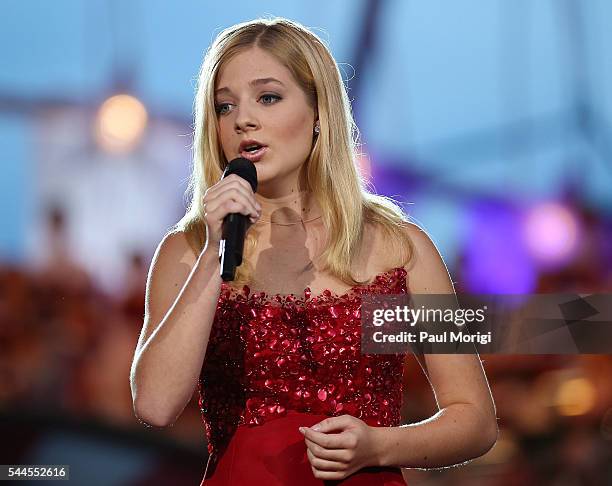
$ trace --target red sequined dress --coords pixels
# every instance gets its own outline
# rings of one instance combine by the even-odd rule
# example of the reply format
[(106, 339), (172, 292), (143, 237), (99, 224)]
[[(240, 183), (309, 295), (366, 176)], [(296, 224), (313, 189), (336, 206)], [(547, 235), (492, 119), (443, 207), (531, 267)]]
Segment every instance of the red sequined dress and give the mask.
[(199, 403), (207, 436), (209, 457), (202, 486), (261, 484), (268, 486), (341, 484), (346, 485), (405, 485), (400, 469), (385, 467), (364, 468), (340, 482), (324, 481), (314, 477), (306, 453), (305, 439), (297, 427), (314, 425), (327, 417), (349, 414), (359, 418), (371, 426), (399, 426), (402, 401), (403, 355), (362, 355), (360, 351), (361, 297), (364, 293), (385, 294), (407, 294), (406, 271), (400, 267), (376, 276), (371, 283), (353, 287), (343, 295), (337, 295), (327, 290), (315, 297), (307, 287), (302, 297), (250, 293), (248, 285), (239, 291), (223, 283), (199, 383)]

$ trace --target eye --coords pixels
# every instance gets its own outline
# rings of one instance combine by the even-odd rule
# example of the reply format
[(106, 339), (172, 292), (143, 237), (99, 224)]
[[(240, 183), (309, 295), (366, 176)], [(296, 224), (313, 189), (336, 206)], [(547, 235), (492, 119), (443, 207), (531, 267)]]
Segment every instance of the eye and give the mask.
[[(274, 104), (282, 99), (280, 96), (273, 94), (264, 94), (259, 98), (264, 105), (269, 105)], [(215, 105), (215, 110), (217, 114), (222, 116), (227, 114), (231, 111), (231, 107), (232, 107), (231, 103), (219, 103)]]
[[(262, 100), (263, 104), (273, 104), (281, 100), (282, 99), (280, 96), (272, 94), (265, 94), (260, 97), (260, 100)], [(265, 101), (267, 100), (272, 100), (269, 102)]]
[(215, 105), (215, 110), (218, 115), (224, 115), (228, 113), (229, 111), (229, 107), (232, 106), (228, 103), (221, 103)]

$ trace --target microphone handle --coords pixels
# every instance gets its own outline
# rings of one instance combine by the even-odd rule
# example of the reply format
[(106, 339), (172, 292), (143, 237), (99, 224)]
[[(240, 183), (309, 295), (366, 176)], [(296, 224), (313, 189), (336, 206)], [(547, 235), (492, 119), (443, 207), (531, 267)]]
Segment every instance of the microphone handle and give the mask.
[(222, 238), (220, 242), (219, 253), (221, 276), (223, 281), (230, 281), (234, 280), (236, 267), (242, 263), (243, 251), (245, 235), (247, 227), (247, 217), (239, 213), (230, 213), (224, 219), (222, 226)]

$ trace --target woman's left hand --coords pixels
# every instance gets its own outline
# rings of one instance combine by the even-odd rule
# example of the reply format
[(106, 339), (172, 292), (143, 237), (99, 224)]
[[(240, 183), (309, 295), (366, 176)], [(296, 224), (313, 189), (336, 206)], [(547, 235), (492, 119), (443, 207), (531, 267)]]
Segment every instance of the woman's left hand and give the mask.
[(369, 426), (358, 418), (346, 414), (336, 417), (330, 417), (311, 427), (300, 427), (300, 432), (304, 435), (307, 448), (307, 453), (314, 476), (319, 479), (328, 480), (339, 480), (347, 477), (362, 468), (370, 466), (377, 465), (375, 428)]

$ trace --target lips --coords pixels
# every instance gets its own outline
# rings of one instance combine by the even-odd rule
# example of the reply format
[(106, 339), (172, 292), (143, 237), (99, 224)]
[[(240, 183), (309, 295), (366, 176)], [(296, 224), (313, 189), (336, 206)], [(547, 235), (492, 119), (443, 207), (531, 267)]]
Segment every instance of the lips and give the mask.
[(262, 146), (262, 147), (254, 151), (241, 150), (240, 154), (241, 156), (254, 163), (260, 161), (265, 154), (266, 154), (268, 147), (266, 146)]

